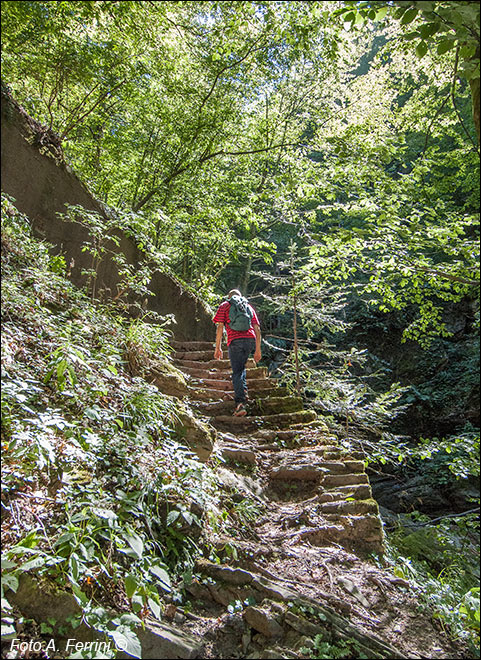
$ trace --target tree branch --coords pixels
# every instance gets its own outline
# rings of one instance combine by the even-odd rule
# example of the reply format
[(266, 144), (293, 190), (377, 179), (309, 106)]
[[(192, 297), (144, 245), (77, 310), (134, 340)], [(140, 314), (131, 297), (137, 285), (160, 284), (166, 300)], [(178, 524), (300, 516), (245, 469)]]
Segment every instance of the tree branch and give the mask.
[(479, 148), (470, 134), (465, 125), (456, 103), (455, 98), (455, 91), (457, 75), (457, 71), (459, 59), (459, 52), (460, 48), (458, 44), (456, 49), (455, 62), (454, 69), (453, 78), (451, 86), (451, 94), (450, 94), (453, 106), (461, 126), (466, 134), (469, 140), (473, 145), (475, 150), (479, 155)]

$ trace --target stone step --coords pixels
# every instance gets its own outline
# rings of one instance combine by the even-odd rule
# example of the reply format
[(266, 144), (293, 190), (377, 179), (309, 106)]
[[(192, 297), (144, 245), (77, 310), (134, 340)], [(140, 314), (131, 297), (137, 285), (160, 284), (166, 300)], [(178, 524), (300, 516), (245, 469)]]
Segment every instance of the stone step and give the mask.
[[(202, 362), (214, 361), (214, 345), (210, 349), (186, 351), (184, 350), (174, 351), (173, 356), (174, 360), (201, 361)], [(220, 360), (215, 360), (216, 363), (222, 363), (219, 368), (223, 368), (226, 366), (230, 366), (230, 361), (227, 359)], [(227, 351), (224, 351), (224, 355), (227, 355)]]
[(362, 473), (364, 470), (364, 463), (361, 461), (353, 461), (349, 460), (341, 461), (331, 461), (323, 460), (323, 466), (328, 470), (330, 474), (345, 474)]
[(359, 515), (372, 514), (378, 515), (378, 506), (376, 501), (372, 499), (344, 500), (321, 503), (320, 510), (323, 514)]
[[(219, 390), (232, 390), (232, 380), (223, 380), (212, 378), (206, 378), (204, 379), (195, 379), (189, 384), (192, 386), (212, 388)], [(248, 389), (253, 391), (264, 390), (272, 390), (273, 386), (272, 382), (263, 378), (258, 379), (251, 379), (248, 383)]]
[[(226, 371), (230, 372), (231, 368), (230, 361), (227, 359), (217, 360), (213, 359), (207, 360), (196, 360), (185, 357), (187, 358), (173, 360), (174, 365), (181, 369), (184, 366), (191, 368), (208, 369), (215, 369), (221, 371)], [(246, 368), (256, 368), (258, 364), (250, 357), (246, 364)]]
[[(202, 351), (213, 350), (215, 346), (215, 341), (207, 342), (209, 341), (183, 341), (171, 340), (170, 344), (176, 351), (180, 351), (184, 352), (189, 351)], [(223, 345), (223, 351), (225, 348)]]
[[(179, 365), (179, 369), (186, 374), (196, 378), (202, 379), (231, 380), (231, 376), (230, 371), (222, 370), (211, 368), (187, 367), (183, 365)], [(246, 376), (248, 380), (252, 379), (267, 378), (267, 369), (264, 367), (246, 368)]]
[(320, 456), (324, 459), (330, 461), (328, 460), (336, 461), (341, 458), (342, 454), (341, 450), (337, 446), (333, 445), (321, 445), (314, 448), (308, 447), (301, 451), (306, 454), (316, 456)]
[(322, 485), (324, 489), (329, 488), (337, 489), (338, 486), (369, 484), (367, 475), (363, 472), (364, 473), (350, 474), (327, 474), (324, 478)]
[(315, 412), (310, 410), (303, 410), (298, 412), (277, 414), (273, 415), (236, 417), (234, 416), (222, 416), (211, 418), (211, 424), (220, 430), (227, 429), (233, 431), (236, 429), (243, 431), (271, 427), (278, 427), (280, 428), (288, 426), (292, 423), (301, 421), (306, 422), (312, 421), (316, 416)]
[[(249, 401), (247, 405), (249, 415), (261, 415), (268, 414), (297, 412), (303, 409), (302, 400), (298, 397), (284, 396), (286, 397), (269, 397), (262, 399)], [(196, 405), (203, 413), (214, 417), (231, 413), (233, 412), (233, 401), (218, 401), (214, 402), (203, 402)]]
[(338, 486), (335, 490), (321, 493), (318, 498), (320, 503), (344, 500), (348, 497), (352, 497), (356, 499), (368, 499), (372, 497), (372, 492), (369, 484), (362, 484), (360, 485), (354, 485)]
[(291, 440), (300, 435), (305, 428), (309, 428), (309, 425), (301, 425), (302, 428), (292, 428), (280, 430), (272, 429), (262, 429), (251, 435), (252, 439), (262, 442), (270, 442), (278, 440), (280, 441)]
[(269, 475), (270, 479), (278, 481), (281, 480), (292, 481), (290, 480), (309, 481), (319, 479), (325, 474), (325, 470), (321, 464), (300, 463), (286, 466), (280, 466), (273, 469)]
[[(195, 387), (188, 387), (187, 392), (192, 401), (228, 401), (234, 401), (234, 392), (232, 389), (228, 390), (224, 390), (213, 387), (204, 387), (200, 384)], [(275, 396), (288, 396), (288, 391), (286, 387), (275, 387), (251, 390), (249, 392), (249, 400), (253, 401), (267, 398), (272, 395)]]
[(236, 446), (232, 446), (226, 445), (219, 449), (220, 453), (224, 459), (247, 464), (251, 465), (255, 465), (257, 461), (256, 453), (251, 449), (244, 448), (240, 448)]
[(332, 515), (332, 519), (326, 521), (331, 524), (310, 530), (306, 530), (302, 535), (302, 540), (308, 541), (311, 545), (320, 546), (325, 546), (333, 543), (338, 543), (346, 547), (361, 547), (368, 551), (372, 551), (380, 553), (384, 552), (384, 548), (383, 544), (384, 538), (381, 521), (378, 515), (368, 514), (355, 516), (351, 515), (346, 516), (338, 514)]

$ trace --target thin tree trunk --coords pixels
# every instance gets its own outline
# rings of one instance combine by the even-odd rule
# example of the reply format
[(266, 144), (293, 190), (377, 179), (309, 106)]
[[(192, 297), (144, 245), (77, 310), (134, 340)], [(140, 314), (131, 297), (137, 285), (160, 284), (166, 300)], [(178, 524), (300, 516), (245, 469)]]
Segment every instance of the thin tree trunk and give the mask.
[(298, 295), (294, 294), (293, 306), (294, 316), (293, 324), (294, 344), (295, 365), (296, 373), (296, 391), (299, 396), (301, 392), (300, 379), (299, 359), (298, 348), (297, 325), (297, 296)]
[(292, 279), (293, 301), (293, 328), (294, 350), (295, 365), (296, 377), (296, 391), (299, 396), (301, 391), (300, 382), (299, 357), (298, 348), (297, 323), (297, 295), (295, 289), (296, 283), (295, 279), (294, 266), (294, 258), (292, 254), (291, 259), (291, 273)]
[(476, 130), (478, 144), (478, 148), (480, 144), (480, 78), (474, 78), (469, 81), (471, 91), (472, 101), (472, 109), (473, 119)]

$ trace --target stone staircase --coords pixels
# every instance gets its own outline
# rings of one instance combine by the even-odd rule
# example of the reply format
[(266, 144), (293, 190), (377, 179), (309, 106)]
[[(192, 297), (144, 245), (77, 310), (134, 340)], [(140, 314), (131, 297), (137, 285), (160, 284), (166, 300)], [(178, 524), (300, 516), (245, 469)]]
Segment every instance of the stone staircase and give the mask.
[(345, 455), (323, 422), (317, 419), (314, 411), (304, 409), (302, 399), (290, 393), (267, 376), (267, 370), (250, 360), (247, 365), (247, 379), (249, 395), (247, 417), (233, 417), (234, 399), (229, 360), (213, 360), (214, 344), (209, 342), (172, 342), (174, 363), (187, 377), (191, 406), (218, 431), (217, 449), (231, 465), (255, 467), (262, 482), (262, 494), (269, 505), (265, 520), (259, 519), (257, 529), (261, 535), (264, 529), (270, 540), (281, 544), (293, 537), (314, 546), (324, 546), (336, 543), (346, 548), (362, 548), (368, 552), (383, 553), (383, 532), (377, 504), (374, 500), (361, 456)]

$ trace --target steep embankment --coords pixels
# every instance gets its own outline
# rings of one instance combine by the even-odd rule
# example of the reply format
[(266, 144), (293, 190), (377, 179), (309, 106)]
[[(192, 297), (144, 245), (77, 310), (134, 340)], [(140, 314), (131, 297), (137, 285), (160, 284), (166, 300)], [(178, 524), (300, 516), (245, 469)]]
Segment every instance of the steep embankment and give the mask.
[[(18, 209), (29, 217), (36, 236), (46, 240), (53, 246), (53, 250), (64, 255), (69, 265), (69, 276), (76, 285), (84, 285), (87, 277), (81, 272), (92, 267), (91, 252), (80, 249), (84, 243), (92, 244), (93, 239), (87, 228), (78, 223), (62, 221), (57, 214), (66, 212), (65, 204), (78, 205), (97, 214), (109, 224), (110, 211), (94, 198), (66, 164), (57, 137), (26, 114), (2, 87), (1, 129), (2, 133), (1, 158), (2, 191), (14, 198)], [(207, 339), (212, 331), (211, 316), (202, 301), (188, 291), (172, 277), (153, 266), (148, 288), (151, 293), (144, 306), (162, 315), (172, 314), (176, 317), (175, 333), (179, 338), (194, 339)], [(130, 237), (118, 230), (113, 232), (119, 245), (112, 241), (108, 244), (103, 257), (96, 266), (96, 289), (106, 301), (117, 295), (121, 280), (118, 263), (111, 257), (117, 252), (123, 253), (127, 263), (137, 269), (149, 259)], [(129, 298), (130, 303), (140, 298), (131, 294)]]

